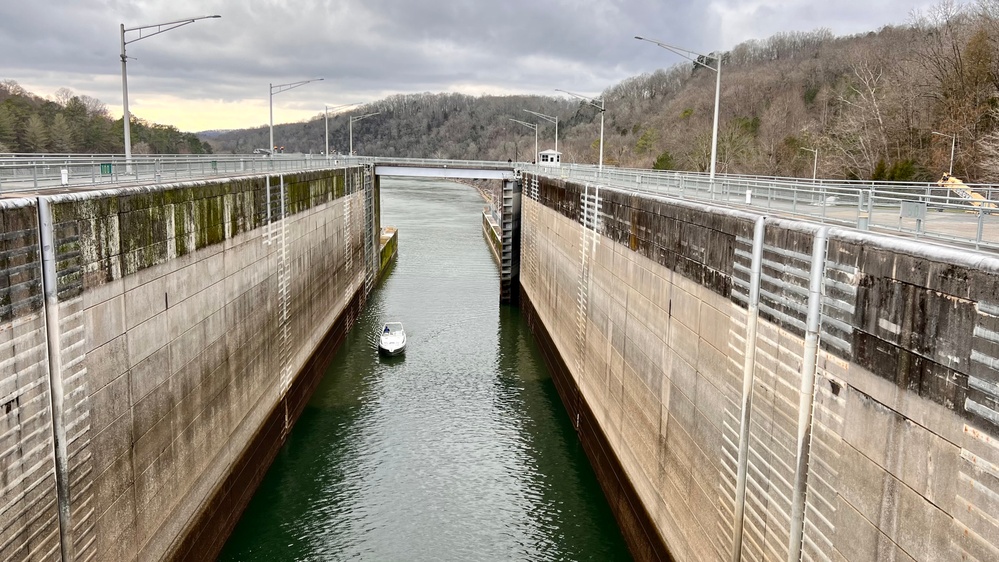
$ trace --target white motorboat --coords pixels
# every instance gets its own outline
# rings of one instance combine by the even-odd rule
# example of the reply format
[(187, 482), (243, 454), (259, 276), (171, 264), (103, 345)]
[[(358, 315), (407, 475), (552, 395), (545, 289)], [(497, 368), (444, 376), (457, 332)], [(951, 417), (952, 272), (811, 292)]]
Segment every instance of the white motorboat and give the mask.
[(379, 351), (386, 355), (392, 356), (401, 354), (404, 352), (407, 340), (405, 332), (402, 323), (398, 322), (387, 322), (384, 326), (381, 332), (379, 342)]

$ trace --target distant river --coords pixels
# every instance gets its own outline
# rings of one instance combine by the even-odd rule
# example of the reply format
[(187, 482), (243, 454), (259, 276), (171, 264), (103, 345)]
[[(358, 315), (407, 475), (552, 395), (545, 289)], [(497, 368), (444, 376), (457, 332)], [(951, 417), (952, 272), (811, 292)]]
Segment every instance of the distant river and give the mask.
[[(470, 187), (439, 181), (383, 181), (382, 186), (382, 224), (400, 227), (399, 255), (395, 266), (370, 297), (367, 308), (341, 348), (224, 549), (220, 560), (277, 562), (287, 560), (459, 561), (538, 560), (630, 560), (627, 549), (519, 310), (498, 304), (499, 273), (481, 232), (482, 198)], [(404, 357), (379, 359), (376, 348), (377, 330), (385, 320), (403, 321), (410, 341)]]

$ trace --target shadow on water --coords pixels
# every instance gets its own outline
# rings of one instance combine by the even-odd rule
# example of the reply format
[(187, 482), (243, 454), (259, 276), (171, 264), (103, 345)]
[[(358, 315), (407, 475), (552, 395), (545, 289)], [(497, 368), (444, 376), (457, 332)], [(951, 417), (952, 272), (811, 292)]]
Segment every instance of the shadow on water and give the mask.
[(405, 362), (405, 353), (398, 355), (390, 356), (383, 354), (379, 354), (378, 360), (381, 365), (389, 366), (393, 365), (397, 365)]
[[(400, 227), (399, 255), (391, 272), (375, 290), (221, 554), (222, 560), (619, 560), (631, 558), (519, 309), (498, 305), (498, 273), (481, 233), (481, 200), (475, 190), (452, 183), (384, 181), (382, 187), (383, 223)], [(404, 356), (384, 357), (377, 352), (378, 332), (384, 320), (402, 320), (409, 340)]]

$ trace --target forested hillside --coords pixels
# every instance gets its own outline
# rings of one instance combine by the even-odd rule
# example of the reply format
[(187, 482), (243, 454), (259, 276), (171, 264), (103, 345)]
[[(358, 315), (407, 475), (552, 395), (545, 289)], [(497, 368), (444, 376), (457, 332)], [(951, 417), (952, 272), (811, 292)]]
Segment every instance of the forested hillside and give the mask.
[[(123, 119), (112, 119), (106, 107), (101, 101), (86, 95), (73, 95), (68, 89), (59, 89), (54, 101), (41, 98), (26, 91), (13, 80), (0, 81), (0, 153), (124, 153)], [(210, 145), (203, 143), (194, 133), (182, 133), (173, 126), (151, 124), (133, 116), (131, 123), (132, 149), (133, 154), (158, 154), (203, 153), (212, 151)]]
[[(904, 24), (857, 36), (834, 37), (827, 31), (783, 33), (764, 40), (746, 42), (722, 54), (718, 171), (724, 172), (810, 177), (816, 150), (819, 176), (893, 180), (934, 180), (949, 169), (952, 134), (955, 138), (954, 174), (972, 181), (999, 181), (997, 120), (999, 77), (999, 1), (985, 0), (962, 8), (947, 1)], [(559, 117), (559, 146), (565, 162), (597, 163), (600, 111), (578, 100), (529, 96), (494, 97), (427, 93), (397, 96), (360, 107), (330, 119), (331, 148), (347, 153), (349, 115), (380, 114), (354, 123), (354, 149), (358, 154), (421, 157), (530, 160), (534, 145), (534, 132), (509, 118), (540, 123), (541, 149), (553, 147), (554, 126), (527, 113), (525, 109)], [(706, 171), (710, 155), (715, 79), (714, 71), (688, 63), (625, 80), (601, 93), (605, 101), (605, 165)], [(324, 122), (321, 113), (314, 121), (276, 126), (275, 142), (290, 151), (323, 151)], [(212, 140), (218, 151), (246, 152), (267, 145), (267, 128), (227, 132)], [(679, 58), (662, 50), (664, 61)], [(636, 42), (635, 49), (657, 47)]]
[[(999, 182), (999, 0), (981, 0), (964, 6), (945, 0), (924, 14), (913, 14), (908, 24), (850, 37), (836, 37), (826, 30), (782, 33), (766, 39), (747, 42), (721, 54), (721, 101), (717, 168), (719, 172), (808, 177), (815, 162), (820, 177), (889, 180), (935, 180), (950, 168), (952, 144), (954, 174), (971, 182)], [(597, 163), (600, 113), (593, 105), (577, 99), (555, 96), (556, 84), (551, 96), (470, 96), (452, 93), (425, 93), (394, 96), (329, 117), (331, 149), (345, 154), (349, 149), (349, 117), (378, 113), (353, 124), (353, 151), (364, 155), (529, 161), (534, 158), (534, 132), (510, 119), (538, 123), (540, 149), (553, 148), (555, 126), (523, 110), (559, 117), (559, 148), (566, 163)], [(605, 90), (605, 165), (700, 171), (709, 168), (715, 77), (714, 70), (687, 62), (628, 79)], [(10, 81), (0, 83), (0, 152), (123, 152), (121, 119), (113, 120), (101, 101), (62, 90), (52, 100), (40, 99)], [(132, 128), (134, 153), (251, 152), (268, 146), (268, 127), (202, 133), (200, 137), (136, 119)], [(319, 153), (325, 149), (323, 113), (306, 122), (275, 125), (275, 142), (287, 152)], [(659, 49), (665, 65), (680, 57), (636, 40), (635, 49)]]

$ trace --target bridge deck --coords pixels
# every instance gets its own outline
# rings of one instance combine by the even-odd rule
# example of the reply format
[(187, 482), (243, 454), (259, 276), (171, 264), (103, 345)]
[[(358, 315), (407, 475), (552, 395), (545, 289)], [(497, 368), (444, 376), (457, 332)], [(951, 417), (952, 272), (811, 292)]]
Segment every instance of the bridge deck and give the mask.
[(491, 179), (512, 180), (516, 177), (513, 165), (501, 167), (491, 168), (478, 166), (474, 167), (467, 167), (445, 164), (437, 165), (431, 164), (423, 165), (375, 164), (375, 175), (383, 177), (419, 177), (442, 178), (473, 179)]

